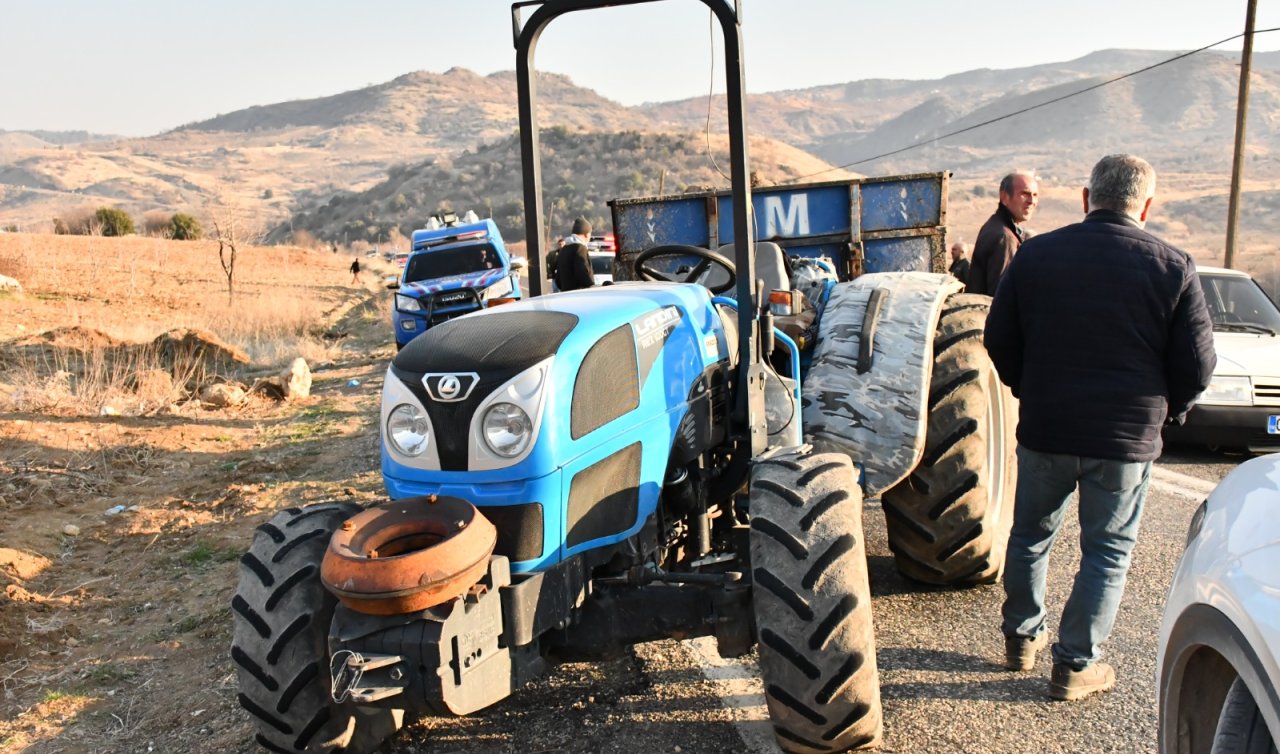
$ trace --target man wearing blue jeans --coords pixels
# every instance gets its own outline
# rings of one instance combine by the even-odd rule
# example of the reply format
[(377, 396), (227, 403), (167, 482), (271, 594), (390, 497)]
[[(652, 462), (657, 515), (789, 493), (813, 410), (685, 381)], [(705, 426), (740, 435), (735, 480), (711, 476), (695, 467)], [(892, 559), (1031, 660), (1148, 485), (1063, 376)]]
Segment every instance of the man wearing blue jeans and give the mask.
[(1037, 652), (1048, 643), (1044, 598), (1049, 556), (1072, 493), (1078, 490), (1082, 559), (1059, 625), (1048, 695), (1057, 700), (1075, 700), (1115, 686), (1115, 671), (1101, 660), (1100, 646), (1110, 634), (1120, 603), (1153, 463), (1160, 453), (1162, 424), (1181, 421), (1210, 378), (1216, 362), (1210, 319), (1192, 258), (1143, 230), (1155, 193), (1155, 172), (1145, 160), (1129, 155), (1110, 155), (1096, 163), (1083, 194), (1085, 221), (1028, 239), (1019, 250), (997, 288), (987, 320), (984, 343), (1002, 379), (1020, 400), (1018, 484), (1004, 575), (1003, 631), (1009, 670), (1033, 669)]

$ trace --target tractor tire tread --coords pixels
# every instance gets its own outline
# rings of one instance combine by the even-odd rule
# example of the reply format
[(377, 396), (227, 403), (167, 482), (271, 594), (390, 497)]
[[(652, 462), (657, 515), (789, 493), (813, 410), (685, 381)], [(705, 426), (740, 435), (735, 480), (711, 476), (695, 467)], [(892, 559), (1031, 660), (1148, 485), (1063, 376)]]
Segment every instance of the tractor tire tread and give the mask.
[[(953, 585), (988, 583), (1000, 578), (1012, 511), (1014, 403), (999, 382), (981, 339), (990, 300), (973, 294), (954, 294), (946, 300), (936, 328), (925, 444), (920, 463), (907, 478), (882, 494), (890, 545), (900, 572), (912, 579), (932, 584)], [(999, 401), (1004, 427), (985, 426), (994, 401)], [(1002, 459), (988, 459), (989, 442), (1004, 450)], [(991, 433), (1003, 433), (998, 443)]]
[(875, 746), (882, 736), (882, 720), (871, 618), (871, 605), (865, 549), (861, 527), (861, 493), (851, 461), (844, 454), (814, 454), (800, 449), (760, 461), (754, 466), (751, 487), (751, 552), (756, 590), (754, 598), (761, 674), (777, 744), (790, 754), (825, 754)]

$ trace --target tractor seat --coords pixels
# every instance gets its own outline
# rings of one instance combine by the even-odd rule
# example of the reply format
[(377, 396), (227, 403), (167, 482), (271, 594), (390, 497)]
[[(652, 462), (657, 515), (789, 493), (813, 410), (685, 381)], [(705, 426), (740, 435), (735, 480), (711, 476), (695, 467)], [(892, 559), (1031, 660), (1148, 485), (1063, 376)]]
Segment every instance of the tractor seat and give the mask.
[[(766, 297), (769, 292), (777, 290), (787, 291), (791, 290), (790, 279), (785, 254), (777, 243), (767, 241), (755, 243), (754, 247), (755, 277), (763, 281)], [(725, 271), (714, 265), (709, 272), (706, 284), (714, 285), (727, 279)], [(727, 244), (719, 247), (716, 252), (732, 260), (734, 257), (734, 244)], [(736, 300), (736, 287), (722, 294)]]

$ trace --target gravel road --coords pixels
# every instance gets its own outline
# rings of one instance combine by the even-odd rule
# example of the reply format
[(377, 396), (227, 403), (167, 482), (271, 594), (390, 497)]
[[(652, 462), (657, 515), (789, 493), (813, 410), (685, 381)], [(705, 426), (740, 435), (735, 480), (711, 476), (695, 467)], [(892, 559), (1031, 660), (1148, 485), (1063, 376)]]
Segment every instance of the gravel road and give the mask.
[[(884, 752), (1002, 754), (1156, 751), (1155, 662), (1158, 629), (1165, 595), (1182, 548), (1190, 515), (1208, 490), (1244, 458), (1177, 448), (1157, 464), (1125, 596), (1105, 657), (1117, 668), (1119, 682), (1114, 692), (1077, 703), (1050, 702), (1045, 695), (1051, 660), (1043, 653), (1034, 672), (1015, 674), (1001, 669), (1002, 643), (998, 628), (1002, 590), (998, 585), (965, 590), (927, 589), (904, 580), (893, 567), (878, 501), (868, 503), (864, 512), (885, 720)], [(465, 719), (432, 719), (416, 722), (387, 749), (391, 751), (432, 753), (517, 752), (521, 754), (623, 752), (775, 752), (753, 660), (721, 661), (709, 639), (692, 642), (660, 642), (637, 647), (629, 657), (611, 663), (566, 665), (495, 707)], [(1079, 559), (1078, 528), (1070, 518), (1052, 556), (1048, 596), (1052, 631)]]

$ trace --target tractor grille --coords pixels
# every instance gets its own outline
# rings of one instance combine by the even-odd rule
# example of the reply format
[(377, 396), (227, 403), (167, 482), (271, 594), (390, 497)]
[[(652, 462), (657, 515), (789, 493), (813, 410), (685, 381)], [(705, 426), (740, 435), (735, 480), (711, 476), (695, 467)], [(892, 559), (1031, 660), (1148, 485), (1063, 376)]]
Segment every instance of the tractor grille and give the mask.
[(1256, 406), (1280, 406), (1280, 378), (1269, 377), (1255, 379), (1253, 387), (1253, 401)]
[[(491, 392), (519, 373), (554, 354), (578, 321), (575, 315), (557, 312), (520, 311), (488, 313), (474, 317), (457, 319), (432, 328), (412, 340), (395, 357), (391, 370), (421, 401), (437, 430), (436, 438), (442, 471), (466, 471), (471, 421), (476, 408)], [(426, 373), (465, 375), (472, 372), (479, 376), (477, 383), (466, 400), (443, 402), (432, 399), (421, 380)]]

